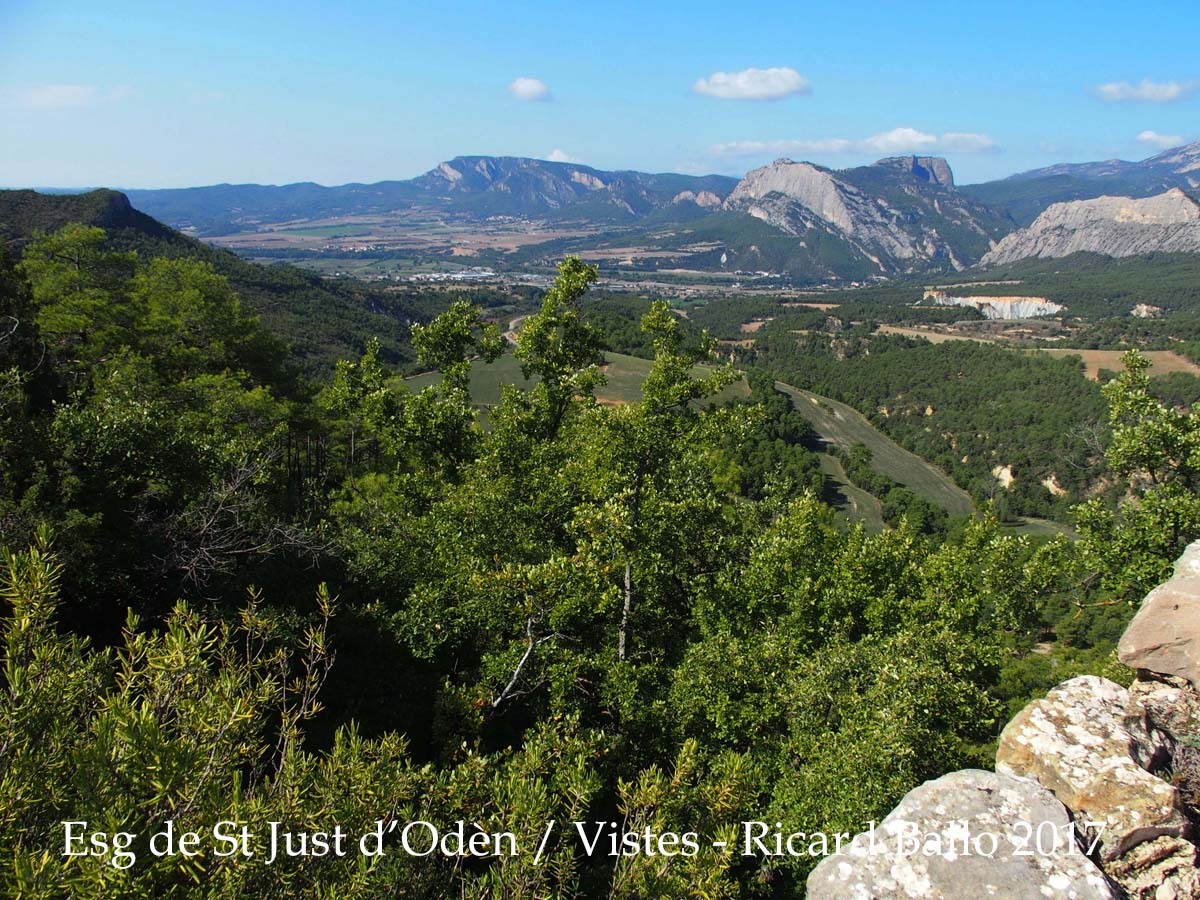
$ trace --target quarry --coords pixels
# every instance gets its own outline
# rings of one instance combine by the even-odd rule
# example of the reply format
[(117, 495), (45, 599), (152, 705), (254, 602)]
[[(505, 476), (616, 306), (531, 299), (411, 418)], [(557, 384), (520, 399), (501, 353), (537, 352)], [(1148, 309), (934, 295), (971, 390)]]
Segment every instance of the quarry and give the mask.
[(942, 306), (959, 306), (972, 307), (978, 310), (988, 319), (1022, 319), (1055, 314), (1064, 310), (1064, 306), (1041, 297), (1025, 296), (1005, 296), (971, 297), (952, 296), (941, 290), (930, 289), (925, 291), (921, 302)]

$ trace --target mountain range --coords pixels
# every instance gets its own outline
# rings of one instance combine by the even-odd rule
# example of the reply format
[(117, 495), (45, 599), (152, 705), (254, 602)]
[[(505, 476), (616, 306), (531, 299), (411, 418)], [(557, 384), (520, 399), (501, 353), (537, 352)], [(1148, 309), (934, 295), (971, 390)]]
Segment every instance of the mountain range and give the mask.
[[(782, 158), (741, 178), (603, 171), (579, 164), (510, 157), (468, 156), (454, 158), (411, 180), (328, 187), (307, 183), (280, 186), (234, 185), (126, 192), (134, 207), (189, 234), (205, 237), (286, 230), (305, 223), (350, 219), (415, 222), (446, 217), (494, 228), (532, 222), (587, 231), (578, 239), (524, 247), (510, 259), (541, 263), (558, 254), (600, 248), (636, 267), (779, 272), (801, 281), (821, 282), (952, 271), (1030, 256), (1052, 256), (1074, 247), (1112, 255), (1160, 250), (1200, 251), (1192, 225), (1125, 221), (1119, 213), (1128, 203), (1072, 205), (1105, 197), (1128, 201), (1167, 196), (1156, 207), (1184, 210), (1200, 189), (1199, 141), (1143, 160), (1061, 164), (983, 184), (958, 186), (946, 159), (904, 155), (841, 171)], [(483, 261), (504, 264), (507, 251), (490, 251)]]
[(1053, 203), (1090, 199), (1105, 195), (1144, 198), (1177, 188), (1194, 193), (1200, 189), (1200, 141), (1170, 149), (1138, 162), (1115, 160), (1087, 163), (1065, 163), (1013, 175), (1001, 180), (965, 187), (961, 190), (986, 204), (1006, 210), (1019, 225), (1028, 225)]
[(514, 157), (463, 156), (447, 161), (414, 179), (327, 187), (310, 182), (279, 186), (221, 184), (209, 187), (124, 191), (136, 207), (169, 224), (203, 236), (253, 230), (265, 224), (297, 220), (393, 213), (398, 211), (427, 210), (480, 218), (500, 216), (549, 220), (586, 220), (610, 224), (627, 223), (669, 208), (671, 219), (699, 215), (733, 191), (739, 179), (720, 175), (700, 176), (643, 173), (631, 171), (607, 172), (576, 164)]

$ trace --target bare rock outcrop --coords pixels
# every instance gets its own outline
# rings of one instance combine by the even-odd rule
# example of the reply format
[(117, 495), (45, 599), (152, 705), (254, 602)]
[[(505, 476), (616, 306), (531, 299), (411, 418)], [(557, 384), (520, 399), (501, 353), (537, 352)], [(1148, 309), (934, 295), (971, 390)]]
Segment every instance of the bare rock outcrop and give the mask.
[[(1049, 792), (1030, 780), (979, 770), (963, 770), (926, 783), (909, 792), (875, 830), (858, 834), (848, 848), (823, 860), (807, 878), (807, 896), (812, 900), (872, 900), (876, 898), (925, 898), (929, 900), (976, 900), (981, 897), (1026, 898), (1050, 897), (1098, 900), (1118, 897), (1107, 880), (1078, 847), (1067, 811)], [(1039, 834), (1042, 845), (1034, 846)]]
[(1200, 896), (1200, 871), (1196, 867), (1196, 848), (1189, 841), (1172, 837), (1162, 837), (1139, 845), (1118, 859), (1105, 864), (1106, 872), (1122, 889), (1129, 900), (1194, 900)]
[(690, 190), (685, 190), (675, 195), (672, 199), (672, 204), (677, 204), (689, 202), (703, 208), (712, 208), (719, 207), (722, 202), (721, 197), (710, 191), (699, 191), (698, 193)]
[[(725, 206), (730, 209), (759, 207), (759, 202), (773, 194), (778, 194), (805, 207), (821, 219), (835, 226), (847, 235), (855, 233), (857, 224), (847, 204), (855, 199), (847, 195), (854, 189), (842, 184), (832, 172), (809, 163), (780, 159), (769, 165), (749, 172), (725, 200)], [(787, 223), (773, 217), (766, 219), (777, 227), (786, 228)]]
[(988, 319), (1018, 319), (1049, 315), (1063, 311), (1066, 307), (1042, 297), (1026, 296), (971, 296), (965, 297), (949, 295), (946, 291), (937, 289), (927, 289), (924, 293), (922, 302), (929, 302), (941, 306), (963, 306), (977, 309)]
[(1130, 686), (1126, 717), (1127, 727), (1153, 736), (1151, 747), (1142, 749), (1139, 761), (1146, 769), (1156, 769), (1163, 765), (1168, 755), (1172, 755), (1182, 739), (1186, 740), (1188, 736), (1200, 736), (1200, 694), (1184, 679), (1172, 676), (1144, 673)]
[(1149, 735), (1135, 735), (1126, 728), (1127, 689), (1097, 676), (1081, 676), (1060, 684), (1043, 699), (1032, 702), (1010, 722), (1001, 734), (996, 762), (996, 771), (1037, 780), (1080, 818), (1094, 824), (1098, 834), (1098, 848), (1104, 860), (1114, 860), (1138, 844), (1162, 837), (1182, 837), (1189, 829), (1176, 788), (1139, 766), (1132, 752), (1135, 742), (1149, 743)]
[(1122, 663), (1132, 668), (1185, 679), (1195, 688), (1200, 688), (1200, 541), (1191, 544), (1176, 564), (1173, 577), (1150, 592), (1120, 640), (1118, 647), (1118, 657)]
[(980, 260), (982, 265), (997, 265), (1031, 257), (1052, 258), (1065, 256), (1078, 252), (1091, 252), (1113, 257), (1120, 257), (1155, 252), (1200, 252), (1200, 205), (1177, 187), (1162, 194), (1141, 199), (1105, 196), (1092, 199), (1057, 203), (1050, 206), (1029, 226), (1006, 236)]
[(875, 166), (886, 166), (903, 170), (924, 181), (946, 187), (954, 187), (954, 179), (952, 171), (946, 159), (941, 157), (921, 156), (910, 156), (890, 157), (878, 160)]
[[(755, 217), (790, 235), (805, 238), (812, 232), (822, 233), (844, 243), (851, 254), (868, 261), (883, 272), (914, 271), (931, 264), (960, 269), (990, 244), (989, 230), (977, 218), (981, 210), (954, 188), (952, 174), (944, 160), (931, 157), (904, 157), (881, 160), (874, 166), (834, 171), (810, 163), (781, 159), (748, 173), (724, 201), (723, 209)], [(966, 244), (979, 245), (979, 249), (965, 252)], [(963, 234), (973, 235), (965, 245), (960, 241)]]

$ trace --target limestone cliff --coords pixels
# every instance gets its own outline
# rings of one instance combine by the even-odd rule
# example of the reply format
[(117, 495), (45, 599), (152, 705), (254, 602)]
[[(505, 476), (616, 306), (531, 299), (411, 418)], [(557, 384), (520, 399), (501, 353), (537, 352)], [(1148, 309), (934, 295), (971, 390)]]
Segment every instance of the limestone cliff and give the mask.
[(889, 166), (909, 173), (922, 180), (945, 187), (954, 187), (953, 173), (946, 159), (939, 157), (917, 156), (886, 157), (876, 162), (876, 166)]
[(952, 172), (944, 159), (930, 157), (899, 157), (880, 160), (876, 165), (836, 171), (805, 162), (782, 159), (748, 173), (724, 201), (723, 210), (750, 215), (804, 241), (839, 242), (847, 255), (870, 261), (878, 273), (914, 272), (932, 268), (959, 269), (971, 264), (991, 246), (992, 238), (1009, 229), (990, 212), (955, 191)]
[(1088, 200), (1057, 203), (1048, 208), (1029, 226), (1007, 236), (980, 261), (984, 265), (997, 265), (1031, 257), (1054, 258), (1080, 252), (1091, 252), (1114, 257), (1120, 257), (1155, 252), (1200, 252), (1200, 204), (1176, 187), (1160, 195), (1141, 199), (1106, 196)]

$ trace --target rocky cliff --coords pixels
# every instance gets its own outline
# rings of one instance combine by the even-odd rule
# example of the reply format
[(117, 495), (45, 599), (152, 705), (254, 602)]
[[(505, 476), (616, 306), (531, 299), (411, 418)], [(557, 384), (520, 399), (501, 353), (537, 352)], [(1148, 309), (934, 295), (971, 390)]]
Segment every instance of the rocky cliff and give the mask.
[(975, 262), (1011, 225), (996, 214), (960, 194), (953, 186), (953, 174), (945, 160), (931, 157), (900, 157), (881, 160), (876, 165), (835, 171), (808, 163), (782, 159), (747, 174), (722, 204), (724, 211), (752, 216), (797, 239), (801, 245), (838, 242), (844, 257), (868, 261), (877, 275), (940, 269), (960, 269)]
[(1093, 199), (1059, 203), (1050, 206), (1029, 226), (1007, 236), (981, 260), (983, 265), (996, 265), (1031, 257), (1062, 257), (1078, 252), (1091, 252), (1113, 257), (1120, 257), (1155, 252), (1200, 252), (1200, 205), (1181, 190), (1174, 188), (1160, 195), (1139, 199), (1104, 196)]
[(917, 787), (872, 831), (858, 835), (847, 849), (821, 861), (807, 880), (809, 900), (844, 898), (1076, 898), (1080, 900), (1197, 900), (1200, 896), (1195, 823), (1200, 792), (1200, 540), (1177, 561), (1173, 578), (1150, 593), (1119, 643), (1118, 658), (1138, 674), (1129, 690), (1103, 678), (1084, 676), (1067, 681), (1021, 711), (1000, 734), (995, 773), (971, 770), (956, 772)]
[(952, 171), (946, 159), (941, 157), (913, 156), (902, 156), (885, 158), (877, 161), (875, 165), (895, 168), (908, 173), (922, 180), (945, 187), (954, 187), (954, 180)]

